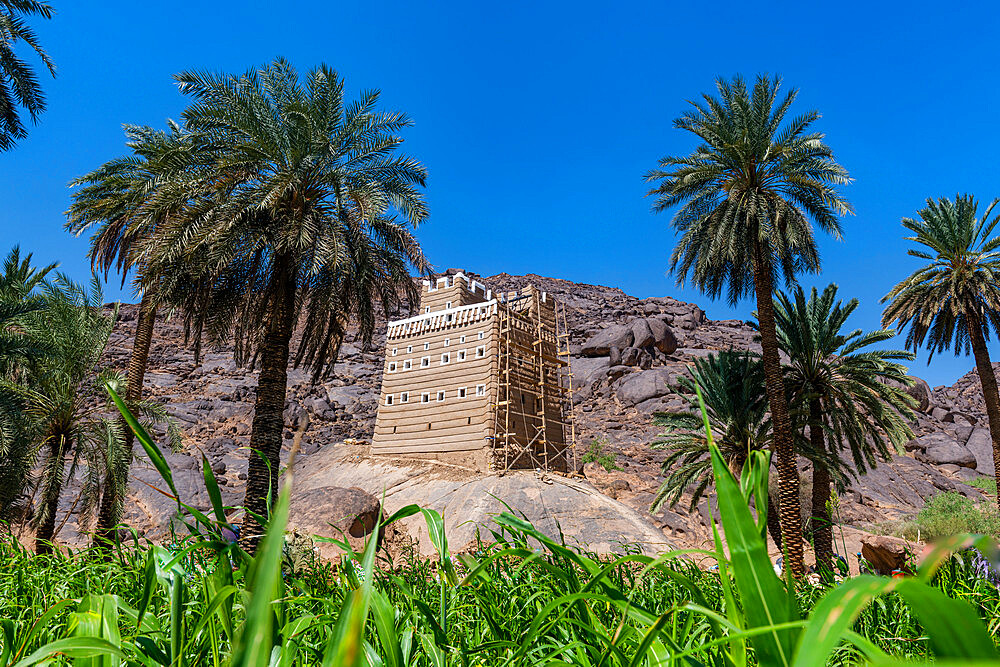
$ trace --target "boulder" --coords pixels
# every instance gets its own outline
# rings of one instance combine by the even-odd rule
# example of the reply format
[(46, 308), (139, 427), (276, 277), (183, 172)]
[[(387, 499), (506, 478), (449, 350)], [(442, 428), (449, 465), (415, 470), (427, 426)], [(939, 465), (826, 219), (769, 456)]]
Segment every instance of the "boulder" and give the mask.
[(935, 444), (955, 441), (955, 439), (943, 432), (934, 432), (929, 434), (916, 438), (906, 443), (903, 447), (908, 451), (924, 451), (931, 445)]
[(975, 426), (977, 422), (976, 418), (961, 412), (951, 412), (944, 421), (954, 423), (959, 426)]
[(600, 464), (595, 461), (591, 461), (583, 465), (583, 474), (586, 479), (596, 487), (605, 492), (610, 490), (621, 491), (629, 491), (631, 487), (627, 479), (617, 470), (608, 471)]
[(632, 346), (636, 348), (643, 348), (652, 347), (655, 341), (654, 335), (646, 319), (635, 319), (629, 326), (633, 337)]
[(613, 366), (617, 366), (622, 364), (622, 350), (616, 346), (612, 346), (609, 351), (609, 365), (613, 367)]
[(913, 397), (917, 403), (917, 409), (921, 412), (926, 413), (930, 411), (931, 407), (931, 390), (927, 382), (920, 378), (912, 376), (908, 376), (914, 381), (914, 384), (906, 388), (906, 393)]
[(607, 375), (609, 380), (613, 381), (629, 373), (631, 370), (630, 368), (624, 365), (617, 365), (610, 367), (607, 371)]
[(640, 364), (641, 350), (635, 347), (630, 347), (622, 351), (620, 364), (626, 366), (639, 366)]
[(960, 444), (954, 439), (942, 433), (936, 433), (923, 437), (929, 440), (926, 448), (922, 451), (917, 450), (916, 459), (935, 465), (953, 464), (958, 466), (972, 468), (976, 468), (976, 458), (968, 448)]
[(995, 476), (995, 471), (993, 457), (992, 439), (988, 428), (976, 428), (969, 437), (966, 446), (976, 460), (975, 469), (979, 474), (990, 476)]
[(677, 373), (665, 368), (658, 368), (635, 373), (625, 378), (618, 387), (616, 391), (618, 397), (625, 405), (634, 406), (649, 399), (667, 395), (672, 392), (672, 387), (675, 382)]
[(939, 421), (945, 421), (946, 417), (950, 414), (945, 408), (934, 406), (936, 407), (931, 408), (930, 413), (931, 417)]
[(673, 332), (662, 319), (656, 318), (648, 318), (646, 322), (653, 336), (653, 347), (664, 354), (672, 354), (677, 350), (678, 342)]
[(862, 538), (862, 546), (861, 555), (876, 573), (886, 576), (892, 575), (896, 571), (906, 571), (909, 552), (907, 544), (904, 540), (887, 536), (867, 535)]
[[(376, 496), (356, 487), (347, 488), (335, 486), (324, 486), (293, 493), (291, 499), (288, 530), (306, 534), (338, 539), (344, 539), (349, 536), (357, 539), (363, 538), (372, 531), (377, 522), (380, 510), (380, 503)], [(323, 544), (320, 548), (320, 553), (326, 557), (334, 557), (338, 551), (333, 545)]]
[(609, 356), (611, 347), (622, 349), (632, 346), (633, 335), (630, 327), (625, 325), (613, 325), (594, 335), (583, 344), (580, 351), (581, 356), (588, 357)]
[(590, 383), (602, 377), (609, 366), (613, 365), (607, 357), (595, 357), (591, 358), (583, 357), (571, 357), (571, 367), (574, 377), (574, 384), (585, 384)]

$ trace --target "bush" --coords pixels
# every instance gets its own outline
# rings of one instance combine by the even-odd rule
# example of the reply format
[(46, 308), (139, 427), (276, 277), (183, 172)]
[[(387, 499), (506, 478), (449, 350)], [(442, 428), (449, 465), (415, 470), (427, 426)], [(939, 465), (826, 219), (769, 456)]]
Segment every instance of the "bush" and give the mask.
[(617, 470), (623, 470), (623, 468), (617, 464), (614, 454), (606, 451), (607, 441), (603, 439), (594, 438), (583, 455), (581, 460), (584, 464), (595, 462), (602, 466), (605, 470), (609, 472)]
[(914, 520), (903, 524), (900, 531), (905, 538), (913, 540), (920, 539), (929, 541), (942, 537), (963, 533), (977, 533), (1000, 537), (1000, 518), (995, 507), (985, 503), (977, 503), (956, 492), (949, 491), (929, 498)]

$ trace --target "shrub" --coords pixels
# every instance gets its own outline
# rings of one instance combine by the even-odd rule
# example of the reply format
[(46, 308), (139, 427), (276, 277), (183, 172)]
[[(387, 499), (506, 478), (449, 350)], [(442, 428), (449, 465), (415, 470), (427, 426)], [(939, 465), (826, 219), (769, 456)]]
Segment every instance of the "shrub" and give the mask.
[(975, 502), (956, 492), (949, 491), (929, 498), (914, 520), (903, 524), (901, 532), (908, 539), (922, 539), (927, 541), (962, 533), (977, 533), (1000, 537), (1000, 516), (995, 508), (988, 504)]
[(607, 440), (598, 438), (594, 438), (583, 455), (582, 460), (584, 464), (592, 462), (596, 462), (609, 472), (617, 470), (624, 470), (617, 463), (613, 453), (606, 451), (607, 444)]

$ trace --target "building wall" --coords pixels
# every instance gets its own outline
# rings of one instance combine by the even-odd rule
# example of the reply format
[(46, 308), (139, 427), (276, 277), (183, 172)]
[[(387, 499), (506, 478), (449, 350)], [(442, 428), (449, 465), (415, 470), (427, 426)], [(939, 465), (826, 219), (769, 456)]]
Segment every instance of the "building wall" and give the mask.
[[(538, 467), (544, 463), (551, 469), (566, 469), (566, 457), (557, 454), (566, 443), (559, 398), (549, 387), (543, 392), (539, 384), (543, 374), (550, 385), (558, 385), (554, 303), (533, 288), (502, 296), (502, 304), (482, 285), (459, 275), (424, 284), (418, 316), (389, 323), (381, 394), (372, 444), (372, 453), (435, 458), (479, 469)], [(536, 323), (539, 315), (546, 329), (541, 346), (544, 356), (540, 367), (534, 342), (538, 334)], [(504, 391), (502, 359), (510, 365), (509, 397)], [(545, 438), (535, 437), (543, 421), (540, 415), (544, 410), (546, 429)], [(512, 454), (531, 442), (530, 454)], [(500, 326), (509, 327), (509, 342), (501, 335)], [(501, 314), (512, 311), (524, 315), (507, 319)], [(497, 448), (506, 442), (507, 450)]]
[(459, 275), (443, 277), (432, 282), (426, 281), (422, 288), (420, 308), (419, 313), (433, 312), (487, 301), (487, 291), (484, 285), (459, 274)]
[[(406, 454), (478, 450), (489, 447), (494, 423), (492, 408), (496, 357), (497, 353), (494, 334), (496, 303), (478, 307), (440, 312), (432, 317), (416, 318), (412, 325), (392, 325), (388, 334), (381, 396), (371, 450), (376, 454)], [(462, 288), (449, 288), (456, 291), (456, 300)]]

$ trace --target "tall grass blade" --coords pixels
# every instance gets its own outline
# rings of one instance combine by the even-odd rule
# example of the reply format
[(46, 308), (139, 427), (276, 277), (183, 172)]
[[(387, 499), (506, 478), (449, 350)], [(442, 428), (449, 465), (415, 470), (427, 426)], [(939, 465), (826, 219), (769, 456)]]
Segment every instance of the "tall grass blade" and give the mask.
[[(789, 602), (789, 594), (782, 582), (775, 574), (767, 552), (766, 544), (753, 517), (737, 482), (714, 442), (710, 442), (711, 456), (720, 513), (734, 576), (746, 617), (748, 628), (772, 626), (798, 620), (798, 616)], [(752, 643), (761, 662), (774, 665), (791, 665), (798, 629), (776, 630), (753, 638)]]

